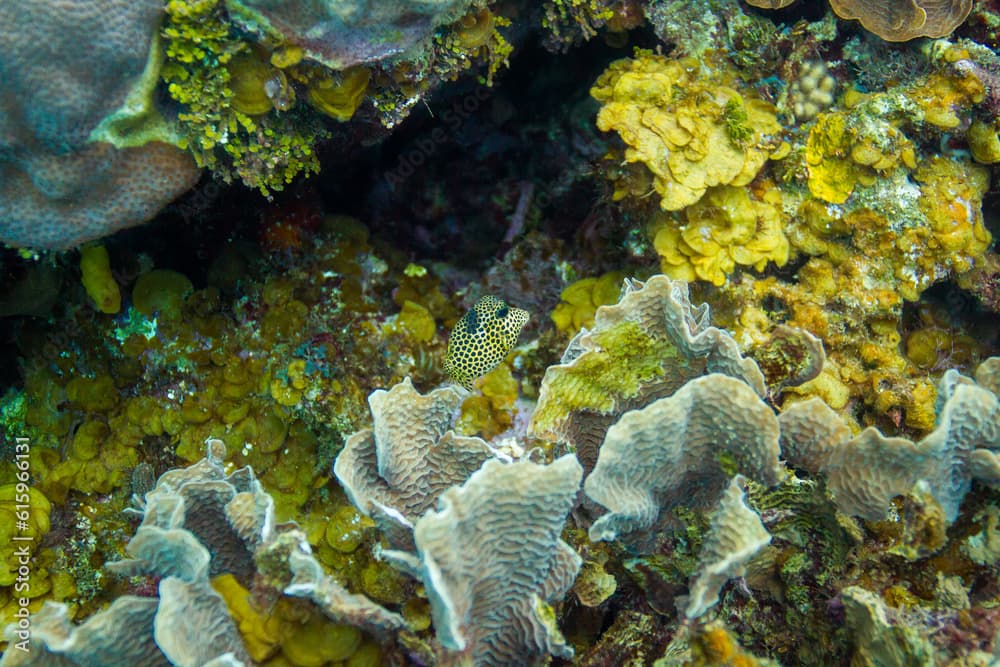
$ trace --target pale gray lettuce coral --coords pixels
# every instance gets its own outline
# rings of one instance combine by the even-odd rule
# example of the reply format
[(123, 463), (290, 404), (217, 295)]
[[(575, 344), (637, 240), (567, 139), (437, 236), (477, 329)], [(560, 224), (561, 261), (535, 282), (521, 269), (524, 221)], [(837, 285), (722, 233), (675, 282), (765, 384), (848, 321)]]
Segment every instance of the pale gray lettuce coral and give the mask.
[(780, 470), (778, 422), (772, 411), (744, 381), (715, 373), (691, 381), (671, 396), (659, 399), (641, 409), (628, 412), (608, 430), (596, 466), (584, 485), (587, 496), (609, 509), (609, 513), (597, 519), (590, 528), (591, 540), (614, 540), (620, 536), (653, 527), (662, 511), (680, 505), (709, 508), (716, 502), (734, 471), (738, 471), (763, 484), (776, 484)]
[(983, 362), (976, 374), (980, 385), (952, 370), (945, 373), (938, 384), (938, 416), (936, 429), (916, 444), (907, 438), (887, 437), (871, 426), (852, 438), (838, 416), (817, 398), (788, 407), (780, 417), (783, 450), (791, 463), (813, 472), (823, 472), (836, 503), (843, 512), (869, 519), (880, 519), (886, 516), (893, 496), (909, 493), (919, 481), (925, 482), (950, 523), (957, 518), (961, 502), (970, 489), (973, 478), (991, 485), (1000, 485), (1000, 402), (990, 387), (996, 387), (999, 365), (996, 358)]
[(390, 535), (395, 546), (403, 546), (407, 541), (390, 517), (408, 526), (432, 506), (442, 491), (465, 481), (492, 454), (483, 439), (459, 436), (449, 429), (463, 394), (454, 387), (438, 388), (425, 395), (418, 394), (408, 377), (389, 390), (376, 390), (368, 398), (373, 420), (373, 428), (360, 431), (349, 438), (334, 464), (334, 472), (351, 501), (364, 514), (375, 517), (383, 529)]
[[(151, 574), (161, 577), (158, 599), (123, 596), (79, 626), (70, 625), (67, 606), (50, 602), (32, 620), (33, 652), (8, 651), (0, 665), (60, 665), (86, 667), (165, 665), (232, 667), (252, 663), (223, 598), (210, 586), (210, 577), (227, 571), (249, 586), (277, 582), (282, 589), (257, 591), (265, 595), (289, 594), (310, 599), (332, 620), (354, 624), (382, 637), (405, 627), (403, 619), (359, 595), (352, 595), (324, 573), (312, 554), (305, 534), (293, 524), (275, 525), (272, 501), (249, 468), (241, 468), (226, 476), (223, 467), (225, 448), (221, 441), (209, 440), (205, 458), (189, 467), (166, 472), (142, 502), (143, 521), (127, 548), (132, 558), (107, 565), (108, 570), (122, 575)], [(10, 625), (4, 634), (12, 637), (17, 626)]]
[(709, 530), (703, 542), (699, 558), (698, 571), (691, 588), (685, 614), (688, 618), (698, 618), (717, 602), (720, 589), (731, 577), (741, 575), (745, 564), (771, 542), (771, 536), (764, 526), (759, 515), (747, 505), (744, 487), (745, 480), (739, 475), (733, 478), (720, 499), (719, 507), (713, 515)]
[(436, 636), (444, 648), (461, 652), (477, 665), (535, 664), (551, 654), (570, 659), (574, 653), (559, 633), (547, 603), (560, 600), (571, 587), (580, 566), (580, 558), (559, 536), (578, 491), (583, 469), (572, 455), (567, 455), (546, 466), (526, 461), (507, 464), (489, 459), (464, 485), (443, 493), (437, 510), (429, 511), (415, 523), (415, 540), (418, 556), (398, 551), (383, 552), (388, 560), (423, 580), (431, 604)]
[[(762, 397), (766, 390), (764, 377), (754, 361), (742, 356), (734, 339), (726, 332), (710, 325), (708, 304), (695, 307), (690, 303), (687, 284), (657, 274), (644, 282), (627, 278), (619, 303), (597, 308), (593, 329), (583, 330), (571, 340), (559, 364), (547, 369), (540, 388), (538, 403), (529, 428), (530, 435), (568, 443), (573, 447), (587, 471), (593, 467), (599, 447), (609, 426), (626, 412), (673, 393), (691, 379), (713, 372), (740, 379)], [(630, 340), (622, 331), (637, 331), (647, 355), (656, 356), (655, 371), (633, 369), (629, 350), (607, 348), (627, 346)], [(641, 364), (652, 365), (647, 358)]]

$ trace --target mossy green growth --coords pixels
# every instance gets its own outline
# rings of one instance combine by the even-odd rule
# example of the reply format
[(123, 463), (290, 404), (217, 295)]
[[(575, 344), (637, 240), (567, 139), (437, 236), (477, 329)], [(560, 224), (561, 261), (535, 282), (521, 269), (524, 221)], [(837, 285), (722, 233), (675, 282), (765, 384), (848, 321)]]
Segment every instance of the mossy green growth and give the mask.
[(570, 364), (550, 368), (545, 379), (547, 398), (540, 402), (533, 417), (532, 430), (536, 433), (549, 432), (570, 413), (583, 410), (604, 414), (612, 412), (621, 401), (637, 396), (642, 386), (655, 378), (665, 375), (665, 365), (670, 364), (672, 373), (685, 374), (688, 362), (668, 339), (649, 336), (636, 322), (622, 321), (603, 331), (592, 332), (595, 347)]
[(279, 114), (275, 110), (253, 117), (237, 110), (233, 105), (234, 92), (230, 86), (231, 73), (227, 65), (237, 53), (246, 52), (249, 48), (231, 31), (220, 0), (170, 0), (165, 7), (166, 16), (162, 33), (166, 43), (166, 59), (161, 72), (171, 97), (185, 107), (178, 117), (182, 136), (178, 144), (191, 151), (199, 166), (206, 167), (227, 182), (236, 178), (267, 196), (273, 191), (280, 191), (300, 173), (310, 174), (319, 172), (319, 163), (314, 149), (315, 143), (327, 133), (317, 121), (294, 110)]
[(725, 105), (723, 112), (727, 132), (730, 138), (735, 144), (743, 146), (750, 140), (754, 133), (753, 129), (749, 124), (749, 118), (741, 96), (736, 95), (728, 100)]

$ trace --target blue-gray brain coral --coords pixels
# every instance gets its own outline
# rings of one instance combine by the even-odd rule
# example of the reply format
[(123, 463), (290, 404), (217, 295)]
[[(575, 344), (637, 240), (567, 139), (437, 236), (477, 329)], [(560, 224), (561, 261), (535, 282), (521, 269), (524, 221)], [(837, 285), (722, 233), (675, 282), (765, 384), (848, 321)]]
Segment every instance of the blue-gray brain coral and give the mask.
[(915, 443), (905, 438), (887, 437), (871, 426), (852, 438), (838, 416), (817, 398), (790, 406), (781, 416), (782, 446), (791, 463), (813, 472), (823, 473), (836, 503), (843, 512), (874, 520), (884, 518), (889, 510), (892, 497), (910, 492), (918, 482), (925, 482), (950, 523), (957, 518), (961, 502), (970, 489), (973, 478), (994, 486), (1000, 485), (1000, 402), (992, 389), (998, 386), (1000, 362), (994, 357), (980, 365), (976, 375), (978, 383), (951, 370), (945, 373), (938, 384), (938, 417), (935, 429), (921, 441)]
[(148, 130), (152, 88), (157, 76), (158, 60), (150, 58), (162, 14), (161, 0), (42, 0), (0, 3), (0, 189), (0, 241), (19, 246), (64, 249), (150, 219), (165, 205), (192, 186), (200, 174), (189, 154), (165, 142), (137, 140), (106, 129), (102, 122), (114, 116), (123, 122), (134, 116), (135, 126)]
[(550, 654), (569, 659), (574, 654), (560, 634), (548, 603), (561, 600), (573, 583), (580, 566), (580, 557), (559, 538), (568, 514), (575, 501), (583, 469), (572, 455), (566, 455), (546, 466), (525, 461), (507, 464), (491, 459), (463, 485), (446, 491), (439, 500), (439, 509), (430, 511), (417, 521), (414, 534), (419, 557), (399, 552), (385, 552), (387, 559), (422, 579), (430, 601), (436, 636), (443, 647), (484, 666), (540, 663)]
[(413, 52), (429, 39), (436, 28), (456, 20), (480, 3), (473, 0), (315, 0), (227, 0), (227, 5), (234, 19), (252, 32), (269, 33), (300, 47), (312, 58), (334, 69), (338, 69), (361, 63), (378, 61), (402, 55), (418, 56)]

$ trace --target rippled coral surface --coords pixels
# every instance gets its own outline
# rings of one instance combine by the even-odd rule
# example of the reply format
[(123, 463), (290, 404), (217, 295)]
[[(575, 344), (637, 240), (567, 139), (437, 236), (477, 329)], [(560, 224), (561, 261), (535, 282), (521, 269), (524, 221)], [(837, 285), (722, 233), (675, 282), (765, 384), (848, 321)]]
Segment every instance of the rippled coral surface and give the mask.
[[(85, 62), (131, 65), (89, 92), (68, 39), (50, 40), (58, 58), (0, 61), (10, 81), (46, 81), (36, 109), (15, 89), (0, 94), (17, 134), (0, 137), (0, 162), (29, 175), (108, 145), (123, 155), (153, 138), (203, 180), (148, 224), (111, 237), (107, 233), (149, 217), (93, 200), (126, 180), (161, 190), (143, 201), (171, 200), (178, 192), (120, 161), (90, 173), (93, 189), (60, 189), (57, 177), (32, 183), (49, 198), (33, 229), (24, 194), (9, 186), (0, 205), (0, 239), (25, 247), (0, 249), (0, 557), (0, 664), (359, 665), (393, 664), (990, 665), (1000, 662), (1000, 266), (995, 165), (1000, 163), (1000, 17), (991, 3), (834, 3), (827, 7), (711, 0), (386, 1), (367, 13), (357, 1), (238, 2), (170, 0), (132, 46), (116, 55), (89, 44)], [(498, 367), (480, 378), (450, 378), (444, 362), (456, 326), (476, 345), (467, 311), (487, 295), (531, 315)], [(79, 3), (95, 38), (126, 35), (118, 2)], [(16, 20), (0, 31), (0, 51), (30, 56)], [(201, 646), (177, 644), (177, 632), (209, 636)], [(31, 250), (86, 241), (90, 244), (58, 254)], [(60, 123), (84, 108), (86, 123)]]

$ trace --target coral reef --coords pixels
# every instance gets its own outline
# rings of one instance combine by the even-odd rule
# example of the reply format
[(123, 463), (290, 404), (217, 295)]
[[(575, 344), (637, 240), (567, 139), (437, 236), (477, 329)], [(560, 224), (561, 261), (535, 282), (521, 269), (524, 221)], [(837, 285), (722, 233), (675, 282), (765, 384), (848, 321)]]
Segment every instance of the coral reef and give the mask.
[(438, 510), (431, 510), (417, 521), (413, 532), (419, 558), (389, 551), (385, 555), (421, 578), (429, 594), (438, 639), (444, 647), (470, 657), (476, 665), (506, 665), (515, 660), (527, 664), (539, 663), (548, 653), (571, 659), (573, 652), (559, 632), (549, 604), (562, 598), (572, 585), (580, 565), (580, 558), (559, 536), (579, 488), (582, 468), (573, 456), (567, 455), (546, 466), (525, 461), (507, 464), (490, 459), (461, 486), (443, 493)]
[[(108, 569), (122, 577), (153, 576), (158, 582), (158, 598), (125, 595), (78, 627), (71, 626), (66, 605), (48, 602), (34, 620), (35, 636), (45, 647), (41, 652), (9, 651), (0, 665), (49, 664), (46, 660), (62, 659), (69, 664), (124, 664), (135, 659), (145, 664), (207, 664), (228, 654), (231, 664), (250, 664), (250, 656), (240, 631), (247, 632), (246, 619), (238, 628), (231, 615), (225, 597), (214, 589), (209, 577), (232, 574), (236, 581), (261, 588), (253, 594), (260, 598), (285, 595), (309, 598), (316, 604), (317, 612), (337, 622), (346, 622), (382, 636), (405, 627), (403, 619), (361, 596), (352, 595), (326, 575), (311, 554), (304, 535), (293, 523), (276, 527), (272, 498), (264, 492), (249, 467), (224, 474), (225, 447), (220, 440), (207, 441), (205, 458), (191, 466), (166, 472), (141, 501), (142, 522), (127, 548), (132, 558), (109, 564)], [(282, 633), (284, 642), (302, 641), (302, 634)], [(16, 624), (4, 631), (10, 641), (16, 638)], [(328, 622), (321, 632), (336, 632), (337, 626)], [(302, 646), (292, 649), (300, 655), (312, 650)], [(316, 664), (311, 656), (298, 664)], [(359, 641), (347, 642), (357, 648)]]
[[(926, 483), (930, 494), (941, 507), (948, 522), (954, 522), (974, 478), (993, 485), (1000, 483), (1000, 405), (996, 394), (949, 369), (938, 383), (938, 411), (936, 428), (917, 444), (905, 438), (887, 438), (871, 426), (847, 441), (838, 439), (850, 434), (837, 415), (818, 399), (797, 403), (781, 414), (783, 452), (792, 464), (825, 474), (837, 505), (842, 511), (869, 519), (883, 519), (889, 511), (892, 497), (910, 492), (918, 483)], [(981, 374), (987, 384), (996, 379), (996, 358), (984, 362)]]
[[(736, 90), (735, 74), (723, 64), (672, 60), (646, 52), (637, 52), (635, 58), (616, 61), (596, 82), (590, 94), (602, 104), (597, 120), (598, 129), (617, 132), (626, 145), (623, 158), (627, 164), (637, 163), (648, 169), (650, 185), (659, 196), (661, 209), (675, 211), (697, 202), (710, 187), (721, 185), (744, 186), (751, 182), (778, 144), (773, 141), (781, 129), (771, 105), (755, 97), (753, 90)], [(633, 191), (630, 184), (615, 185), (615, 199), (647, 193)]]
[(610, 511), (595, 521), (590, 530), (591, 540), (612, 540), (629, 533), (649, 529), (661, 514), (682, 503), (689, 506), (711, 507), (719, 498), (733, 473), (740, 472), (764, 484), (774, 484), (778, 481), (779, 464), (778, 423), (772, 412), (745, 382), (719, 374), (712, 374), (689, 381), (674, 394), (627, 413), (608, 429), (593, 472), (586, 478), (585, 493)]
[[(94, 0), (82, 3), (40, 2), (29, 6), (5, 5), (0, 11), (0, 71), (6, 84), (0, 105), (0, 239), (7, 244), (61, 250), (149, 220), (165, 205), (192, 186), (199, 173), (188, 155), (168, 142), (173, 139), (151, 102), (160, 64), (154, 47), (162, 4), (156, 0), (140, 2)], [(91, 48), (76, 48), (82, 44), (95, 45)]]
[[(865, 5), (810, 5), (722, 0), (308, 0), (172, 0), (162, 3), (46, 2), (0, 9), (0, 240), (61, 248), (147, 218), (205, 171), (207, 177), (150, 223), (65, 254), (0, 248), (0, 518), (5, 520), (0, 606), (2, 664), (174, 664), (279, 667), (488, 664), (666, 665), (990, 665), (1000, 652), (1000, 326), (1000, 276), (991, 175), (1000, 163), (1000, 15), (993, 3)], [(954, 30), (954, 41), (885, 42), (917, 35)]]

